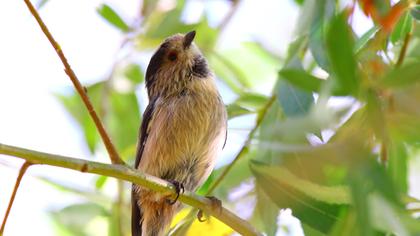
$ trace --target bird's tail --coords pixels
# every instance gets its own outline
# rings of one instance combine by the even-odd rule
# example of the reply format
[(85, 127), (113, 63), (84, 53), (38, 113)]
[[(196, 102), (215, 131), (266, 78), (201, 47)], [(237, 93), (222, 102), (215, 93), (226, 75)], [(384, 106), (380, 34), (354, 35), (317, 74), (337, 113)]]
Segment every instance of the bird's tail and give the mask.
[(131, 202), (132, 208), (132, 215), (131, 220), (132, 236), (142, 236), (142, 221), (141, 223), (142, 214), (138, 205), (137, 200), (137, 196), (135, 190), (136, 188), (134, 184), (133, 183), (132, 190)]
[(161, 199), (163, 200), (146, 204), (142, 204), (141, 208), (142, 214), (142, 221), (141, 225), (142, 229), (142, 235), (146, 236), (163, 236), (167, 231), (173, 217), (179, 204), (178, 202), (173, 205), (168, 204), (167, 199)]

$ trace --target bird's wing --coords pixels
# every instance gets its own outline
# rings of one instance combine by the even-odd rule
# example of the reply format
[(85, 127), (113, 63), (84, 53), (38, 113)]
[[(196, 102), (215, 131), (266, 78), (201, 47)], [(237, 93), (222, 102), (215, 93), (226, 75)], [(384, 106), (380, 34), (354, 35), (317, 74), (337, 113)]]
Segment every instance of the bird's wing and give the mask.
[[(149, 101), (149, 103), (144, 113), (140, 129), (140, 139), (138, 144), (136, 158), (134, 168), (137, 169), (141, 160), (144, 149), (146, 143), (151, 122), (155, 108), (156, 98), (154, 98)], [(141, 220), (142, 214), (140, 209), (137, 203), (137, 196), (134, 185), (133, 183), (132, 192), (132, 220), (131, 224), (132, 228), (132, 236), (141, 236), (142, 233), (141, 228)]]
[(150, 128), (150, 121), (152, 120), (154, 111), (155, 109), (156, 98), (153, 98), (149, 103), (144, 112), (143, 117), (142, 123), (140, 129), (140, 139), (138, 144), (136, 158), (134, 168), (138, 168), (144, 149), (146, 143)]

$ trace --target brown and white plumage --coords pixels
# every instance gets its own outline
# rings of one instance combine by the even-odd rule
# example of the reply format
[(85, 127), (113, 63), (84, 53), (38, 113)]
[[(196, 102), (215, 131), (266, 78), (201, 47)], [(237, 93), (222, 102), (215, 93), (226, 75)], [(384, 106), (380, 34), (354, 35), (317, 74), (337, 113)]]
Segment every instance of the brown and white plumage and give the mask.
[[(146, 74), (146, 85), (149, 97), (149, 104), (144, 113), (140, 133), (140, 137), (135, 164), (135, 168), (161, 178), (182, 183), (186, 190), (195, 191), (208, 177), (214, 166), (215, 160), (222, 149), (226, 138), (226, 123), (227, 117), (224, 105), (217, 90), (213, 76), (208, 67), (205, 59), (192, 41), (195, 35), (194, 31), (184, 35), (178, 34), (170, 37), (163, 42), (150, 61)], [(164, 234), (173, 216), (180, 208), (180, 203), (170, 204), (167, 197), (144, 188), (133, 185), (132, 198), (132, 235), (159, 236)]]

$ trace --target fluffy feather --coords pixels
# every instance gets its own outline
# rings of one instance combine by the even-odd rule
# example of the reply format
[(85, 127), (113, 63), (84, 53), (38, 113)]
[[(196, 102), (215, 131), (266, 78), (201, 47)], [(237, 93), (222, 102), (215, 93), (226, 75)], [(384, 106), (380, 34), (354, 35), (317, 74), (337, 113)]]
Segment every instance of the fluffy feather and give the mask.
[[(174, 180), (183, 184), (186, 190), (194, 191), (206, 180), (213, 169), (216, 158), (222, 149), (226, 138), (226, 125), (227, 117), (224, 105), (217, 90), (213, 76), (208, 67), (205, 59), (192, 41), (195, 35), (190, 32), (185, 36), (179, 34), (166, 39), (151, 59), (146, 74), (146, 84), (150, 102), (144, 114), (140, 132), (135, 168), (155, 176), (168, 180)], [(144, 235), (157, 236), (164, 235), (173, 216), (181, 207), (181, 203), (169, 204), (168, 197), (141, 187), (133, 185), (132, 200), (132, 236)]]

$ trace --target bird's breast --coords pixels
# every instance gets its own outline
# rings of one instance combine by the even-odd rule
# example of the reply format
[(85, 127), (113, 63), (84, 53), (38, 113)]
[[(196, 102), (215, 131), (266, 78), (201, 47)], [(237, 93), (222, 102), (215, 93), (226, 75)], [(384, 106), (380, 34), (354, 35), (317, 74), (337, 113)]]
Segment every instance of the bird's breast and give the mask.
[(139, 168), (148, 173), (166, 179), (175, 179), (182, 182), (191, 182), (185, 187), (192, 189), (201, 184), (207, 177), (213, 168), (215, 160), (222, 149), (225, 137), (226, 123), (226, 114), (224, 106), (217, 92), (204, 90), (202, 91), (186, 89), (180, 93), (172, 96), (156, 100), (155, 111), (150, 126), (150, 130), (141, 162)]

